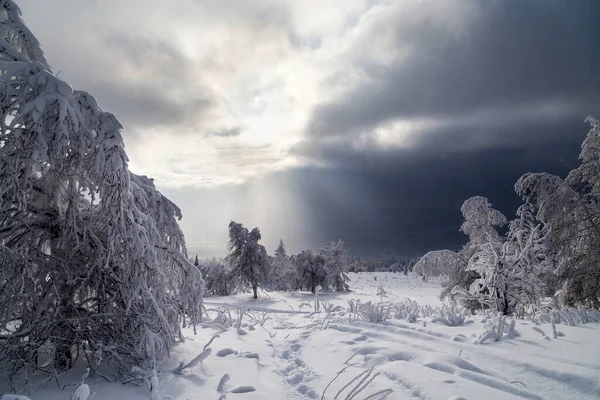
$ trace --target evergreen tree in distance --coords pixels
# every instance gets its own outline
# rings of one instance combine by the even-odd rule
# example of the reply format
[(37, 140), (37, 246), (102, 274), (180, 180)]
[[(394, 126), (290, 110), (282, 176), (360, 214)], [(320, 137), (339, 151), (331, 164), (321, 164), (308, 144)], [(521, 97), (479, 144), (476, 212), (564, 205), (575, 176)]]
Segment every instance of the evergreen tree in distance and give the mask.
[(278, 259), (285, 259), (287, 256), (287, 254), (284, 242), (280, 238), (280, 242), (274, 253), (274, 257)]

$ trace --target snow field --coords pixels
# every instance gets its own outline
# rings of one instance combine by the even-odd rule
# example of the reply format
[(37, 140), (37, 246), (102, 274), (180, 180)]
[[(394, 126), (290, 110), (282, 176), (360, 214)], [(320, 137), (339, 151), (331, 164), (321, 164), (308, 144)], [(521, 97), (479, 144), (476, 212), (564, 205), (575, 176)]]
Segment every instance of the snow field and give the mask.
[[(206, 398), (226, 400), (245, 399), (341, 399), (347, 400), (386, 399), (598, 399), (600, 394), (600, 323), (571, 326), (559, 324), (555, 328), (564, 335), (554, 339), (551, 324), (522, 319), (515, 321), (517, 336), (474, 344), (490, 318), (482, 315), (465, 316), (462, 325), (454, 326), (431, 322), (440, 312), (442, 304), (437, 298), (440, 288), (438, 281), (423, 282), (417, 276), (389, 273), (350, 273), (351, 293), (320, 293), (320, 312), (315, 312), (314, 294), (301, 292), (262, 293), (260, 299), (252, 300), (250, 294), (205, 298), (209, 317), (195, 335), (188, 328), (185, 342), (175, 347), (170, 360), (160, 365), (157, 375), (159, 389), (152, 398), (146, 385), (124, 385), (113, 383), (86, 381), (97, 399), (193, 399)], [(406, 305), (405, 310), (420, 305), (417, 319), (397, 318), (401, 313), (392, 311), (382, 323), (371, 323), (349, 312), (349, 300), (359, 300), (361, 304), (394, 303)], [(76, 386), (69, 386), (62, 390), (49, 382), (44, 389), (31, 392), (31, 400), (50, 400), (69, 399)], [(174, 373), (181, 361), (186, 365), (206, 349), (211, 352), (198, 364)], [(80, 377), (72, 376), (72, 382), (79, 383)], [(61, 384), (67, 383), (69, 377), (63, 377)]]

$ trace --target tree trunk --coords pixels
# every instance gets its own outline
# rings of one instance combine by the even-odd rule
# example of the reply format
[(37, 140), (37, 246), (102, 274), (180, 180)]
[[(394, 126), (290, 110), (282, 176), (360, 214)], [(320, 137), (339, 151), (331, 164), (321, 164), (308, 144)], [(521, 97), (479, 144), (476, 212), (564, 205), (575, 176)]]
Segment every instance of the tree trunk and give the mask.
[(253, 298), (256, 299), (258, 298), (257, 290), (257, 286), (255, 283), (252, 288), (253, 288)]
[(54, 348), (54, 366), (59, 369), (65, 371), (72, 368), (74, 359), (73, 348), (75, 340), (73, 333), (75, 321), (67, 322), (77, 316), (74, 309), (74, 301), (75, 291), (74, 287), (68, 284), (64, 284), (59, 289), (62, 297), (58, 304), (59, 310), (58, 317), (64, 321), (57, 324), (52, 333)]

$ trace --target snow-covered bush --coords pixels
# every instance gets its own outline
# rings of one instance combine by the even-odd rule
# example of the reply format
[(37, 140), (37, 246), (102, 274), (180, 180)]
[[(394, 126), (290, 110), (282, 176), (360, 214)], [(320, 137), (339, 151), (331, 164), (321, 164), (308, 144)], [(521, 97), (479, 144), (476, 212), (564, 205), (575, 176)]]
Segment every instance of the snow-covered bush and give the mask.
[(446, 277), (458, 268), (464, 268), (465, 263), (461, 256), (453, 251), (445, 249), (446, 250), (441, 250), (431, 251), (427, 253), (417, 261), (413, 268), (413, 272), (420, 276), (426, 281), (428, 277), (437, 276), (444, 276)]
[(421, 307), (417, 303), (413, 302), (408, 298), (405, 302), (401, 303), (395, 303), (393, 306), (393, 319), (404, 319), (408, 322), (412, 323), (416, 322), (420, 315)]
[(203, 328), (211, 328), (223, 331), (226, 331), (233, 326), (235, 322), (233, 317), (229, 308), (225, 307), (219, 308), (206, 310), (207, 317), (204, 321), (202, 325)]
[[(178, 338), (181, 322), (196, 324), (201, 319), (203, 282), (199, 271), (187, 258), (184, 237), (177, 223), (181, 215), (180, 209), (157, 190), (152, 179), (130, 173), (121, 131), (122, 127), (114, 115), (102, 111), (91, 94), (75, 90), (53, 74), (35, 38), (22, 21), (18, 7), (10, 0), (0, 2), (2, 26), (0, 33), (0, 105), (2, 125), (0, 129), (0, 280), (0, 373), (8, 372), (12, 376), (25, 369), (36, 370), (39, 353), (45, 348), (51, 351), (45, 371), (64, 370), (72, 366), (76, 348), (102, 355), (102, 364), (112, 364), (118, 376), (128, 375), (132, 365), (151, 366), (159, 358), (167, 354)], [(93, 372), (99, 365), (89, 365)]]
[(537, 312), (532, 315), (534, 322), (538, 324), (543, 323), (563, 324), (573, 326), (594, 322), (600, 322), (600, 311), (595, 309), (587, 309), (580, 305), (576, 308), (574, 307), (552, 308), (548, 308)]
[(373, 303), (370, 301), (364, 303), (359, 300), (349, 300), (349, 312), (351, 321), (359, 318), (365, 321), (373, 323), (380, 323), (386, 321), (390, 316), (393, 305), (388, 303)]
[(498, 341), (504, 337), (509, 338), (518, 337), (519, 335), (515, 328), (515, 320), (511, 319), (507, 324), (507, 317), (501, 313), (496, 313), (498, 314), (494, 317), (487, 319), (482, 332), (475, 341), (475, 344), (482, 344), (487, 341)]
[(442, 324), (448, 326), (459, 326), (465, 324), (466, 318), (469, 314), (469, 312), (465, 307), (460, 310), (455, 306), (450, 307), (444, 307), (440, 310), (439, 315), (431, 319), (431, 323), (437, 323)]
[(85, 383), (84, 384), (85, 379), (89, 377), (90, 369), (88, 368), (85, 373), (82, 377), (81, 381), (75, 388), (69, 399), (70, 400), (91, 400), (95, 395), (95, 393), (91, 393), (90, 387)]

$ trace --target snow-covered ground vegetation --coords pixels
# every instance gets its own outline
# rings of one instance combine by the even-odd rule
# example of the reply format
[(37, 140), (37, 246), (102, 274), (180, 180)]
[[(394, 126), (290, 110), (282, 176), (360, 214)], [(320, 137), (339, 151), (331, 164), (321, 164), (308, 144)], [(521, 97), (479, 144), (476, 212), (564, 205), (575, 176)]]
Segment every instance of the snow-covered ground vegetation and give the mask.
[(126, 399), (130, 400), (219, 398), (226, 399), (380, 399), (424, 398), (429, 399), (487, 398), (492, 399), (596, 399), (600, 394), (600, 348), (596, 339), (600, 333), (600, 313), (583, 307), (563, 309), (548, 306), (529, 315), (517, 318), (503, 316), (489, 309), (473, 314), (457, 305), (442, 304), (439, 299), (440, 280), (432, 277), (426, 283), (416, 274), (388, 273), (349, 273), (350, 292), (319, 292), (319, 311), (315, 311), (315, 295), (309, 291), (262, 292), (255, 301), (250, 293), (205, 299), (206, 315), (195, 335), (190, 328), (183, 329), (184, 340), (172, 349), (171, 358), (156, 365), (155, 371), (135, 369), (135, 376), (125, 384), (108, 382), (98, 377), (80, 378), (86, 373), (80, 360), (70, 374), (59, 377), (59, 383), (31, 384), (26, 394), (33, 400), (68, 400), (82, 382), (97, 399)]

